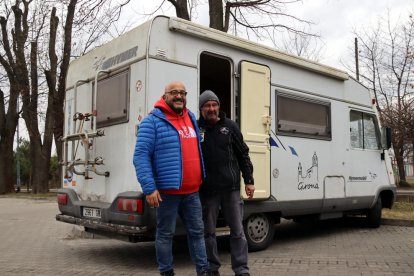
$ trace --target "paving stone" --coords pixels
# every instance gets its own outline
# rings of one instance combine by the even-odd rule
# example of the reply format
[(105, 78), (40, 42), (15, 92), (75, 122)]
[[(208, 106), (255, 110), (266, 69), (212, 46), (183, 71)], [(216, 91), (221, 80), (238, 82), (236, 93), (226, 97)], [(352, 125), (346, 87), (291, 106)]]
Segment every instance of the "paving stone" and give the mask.
[[(134, 244), (115, 240), (96, 238), (86, 235), (78, 227), (55, 221), (55, 214), (59, 212), (55, 201), (23, 199), (0, 197), (0, 275), (57, 275), (61, 276), (88, 275), (158, 275), (153, 241)], [(298, 224), (285, 221), (276, 227), (275, 240), (267, 250), (249, 253), (249, 263), (252, 275), (414, 275), (414, 227), (389, 225), (383, 225), (377, 229), (364, 228), (358, 218), (306, 224)], [(195, 275), (194, 267), (191, 262), (186, 245), (180, 242), (174, 244), (174, 259), (177, 275)], [(221, 270), (222, 275), (232, 275), (228, 241), (224, 238), (219, 241), (220, 254), (223, 264)]]

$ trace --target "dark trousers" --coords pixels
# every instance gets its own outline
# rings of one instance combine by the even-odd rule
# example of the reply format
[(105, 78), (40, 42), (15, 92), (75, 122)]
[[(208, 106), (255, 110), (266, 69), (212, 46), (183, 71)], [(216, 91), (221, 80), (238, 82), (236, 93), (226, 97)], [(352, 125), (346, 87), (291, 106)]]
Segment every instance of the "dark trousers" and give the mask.
[(225, 219), (230, 228), (230, 244), (232, 268), (235, 274), (245, 273), (249, 272), (248, 263), (248, 248), (246, 239), (244, 234), (242, 222), (243, 216), (243, 202), (240, 197), (240, 191), (232, 191), (230, 192), (223, 193), (216, 195), (208, 196), (202, 195), (201, 198), (203, 209), (204, 230), (205, 234), (205, 241), (207, 256), (211, 270), (216, 272), (220, 268), (221, 264), (218, 254), (216, 238), (216, 223), (219, 211), (221, 206), (222, 213)]

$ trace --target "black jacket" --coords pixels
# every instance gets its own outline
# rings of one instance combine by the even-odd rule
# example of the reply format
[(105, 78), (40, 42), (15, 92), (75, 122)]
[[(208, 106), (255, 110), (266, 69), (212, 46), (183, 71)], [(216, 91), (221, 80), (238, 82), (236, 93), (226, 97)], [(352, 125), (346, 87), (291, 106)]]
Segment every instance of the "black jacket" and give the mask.
[(249, 155), (249, 149), (243, 140), (243, 136), (235, 122), (227, 118), (222, 111), (219, 115), (220, 119), (215, 126), (209, 126), (201, 115), (199, 122), (201, 141), (201, 146), (203, 153), (204, 161), (206, 172), (206, 177), (200, 188), (200, 194), (214, 194), (224, 191), (240, 190), (240, 170), (245, 184), (254, 184), (253, 175), (253, 167)]

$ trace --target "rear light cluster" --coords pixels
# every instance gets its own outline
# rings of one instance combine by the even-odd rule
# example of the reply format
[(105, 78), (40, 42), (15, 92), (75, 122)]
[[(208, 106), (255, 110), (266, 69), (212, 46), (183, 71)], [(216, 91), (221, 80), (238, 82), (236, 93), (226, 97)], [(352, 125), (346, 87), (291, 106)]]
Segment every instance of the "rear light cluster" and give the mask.
[(140, 199), (135, 199), (119, 198), (117, 203), (117, 207), (119, 211), (126, 212), (142, 213), (143, 211), (143, 201)]
[(67, 205), (68, 201), (68, 195), (65, 193), (58, 193), (57, 196), (57, 201), (59, 205)]

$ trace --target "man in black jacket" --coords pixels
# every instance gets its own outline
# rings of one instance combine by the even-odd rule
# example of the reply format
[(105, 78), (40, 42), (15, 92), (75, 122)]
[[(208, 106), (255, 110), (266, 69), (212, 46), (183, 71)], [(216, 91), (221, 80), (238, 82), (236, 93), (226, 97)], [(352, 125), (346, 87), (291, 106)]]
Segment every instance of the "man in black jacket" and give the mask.
[(200, 189), (200, 194), (203, 207), (203, 217), (205, 229), (205, 240), (208, 260), (213, 275), (219, 275), (219, 270), (221, 263), (218, 255), (215, 230), (217, 218), (220, 207), (226, 221), (230, 228), (230, 242), (232, 269), (236, 275), (249, 275), (248, 260), (248, 248), (242, 225), (243, 213), (243, 201), (240, 196), (240, 170), (244, 180), (246, 196), (252, 199), (254, 192), (253, 167), (249, 155), (249, 149), (243, 140), (243, 136), (236, 124), (225, 116), (224, 112), (220, 112), (220, 100), (212, 90), (206, 90), (200, 95), (199, 104), (201, 115), (199, 121), (202, 148), (206, 172), (206, 177)]

